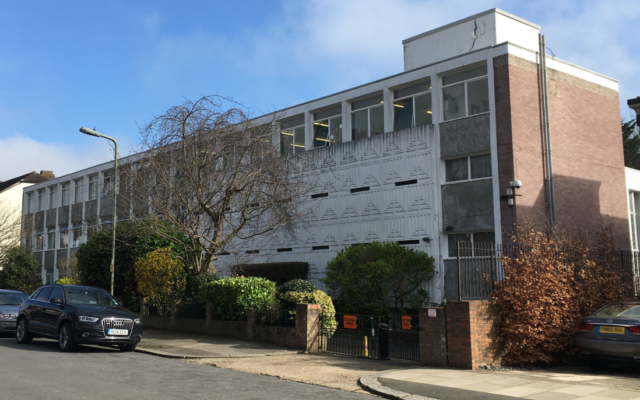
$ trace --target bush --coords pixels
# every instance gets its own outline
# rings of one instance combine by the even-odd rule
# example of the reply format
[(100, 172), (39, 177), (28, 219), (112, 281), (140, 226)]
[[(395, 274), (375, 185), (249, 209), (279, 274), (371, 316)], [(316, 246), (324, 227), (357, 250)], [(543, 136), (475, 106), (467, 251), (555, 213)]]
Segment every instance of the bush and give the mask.
[(312, 292), (287, 292), (282, 294), (281, 298), (285, 303), (294, 304), (303, 304), (307, 303), (312, 304), (317, 304), (321, 305), (322, 324), (321, 328), (325, 334), (331, 335), (334, 333), (337, 327), (337, 323), (335, 319), (335, 309), (331, 298), (325, 293), (319, 290), (316, 290)]
[(79, 279), (71, 277), (66, 277), (58, 279), (55, 283), (57, 284), (64, 285), (80, 285), (81, 283)]
[(186, 283), (186, 274), (183, 262), (175, 257), (172, 253), (170, 248), (162, 248), (148, 253), (136, 261), (135, 268), (138, 285), (138, 291), (144, 296), (166, 296), (175, 301), (182, 296)]
[(27, 293), (30, 293), (42, 285), (42, 280), (40, 275), (41, 271), (40, 264), (30, 250), (21, 246), (16, 246), (9, 249), (6, 253), (2, 266), (2, 278), (5, 288), (21, 290)]
[(204, 319), (206, 312), (205, 304), (200, 299), (200, 288), (202, 285), (219, 279), (216, 273), (211, 268), (207, 272), (196, 275), (192, 274), (187, 274), (186, 281), (185, 294), (178, 305), (178, 317), (185, 318), (191, 318)]
[(395, 308), (402, 309), (406, 307), (417, 308), (428, 302), (429, 293), (420, 287), (434, 277), (434, 259), (424, 252), (402, 246), (394, 242), (381, 243), (374, 242), (370, 244), (358, 244), (350, 246), (338, 253), (334, 259), (329, 262), (326, 268), (326, 278), (322, 280), (328, 285), (330, 295), (336, 299), (337, 308), (342, 312), (385, 316), (387, 312), (387, 301), (389, 297), (393, 298)]
[(252, 308), (263, 310), (274, 307), (277, 303), (275, 296), (276, 283), (263, 278), (251, 277), (246, 278), (240, 277), (238, 278), (226, 278), (203, 284), (200, 288), (200, 299), (203, 303), (208, 301), (212, 302), (212, 311), (214, 318), (221, 319), (239, 320), (245, 318), (247, 309)]
[(296, 279), (307, 279), (309, 264), (305, 262), (280, 262), (278, 263), (242, 264), (235, 267), (233, 271), (234, 275), (238, 276), (253, 277), (258, 277), (265, 278), (274, 282), (278, 285), (282, 285), (291, 280)]
[(311, 293), (318, 290), (316, 286), (310, 282), (302, 279), (294, 279), (283, 284), (282, 286), (278, 287), (278, 293), (283, 294), (289, 292), (307, 293)]

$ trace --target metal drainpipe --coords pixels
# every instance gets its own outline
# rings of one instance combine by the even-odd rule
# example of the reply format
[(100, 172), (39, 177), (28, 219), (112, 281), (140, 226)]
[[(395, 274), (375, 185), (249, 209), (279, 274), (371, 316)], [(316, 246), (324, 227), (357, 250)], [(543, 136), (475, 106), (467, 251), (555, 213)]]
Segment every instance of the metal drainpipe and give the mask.
[(547, 192), (549, 224), (552, 229), (556, 224), (555, 201), (553, 177), (553, 171), (551, 147), (550, 130), (549, 111), (546, 60), (546, 48), (544, 35), (539, 34), (540, 77), (543, 121), (544, 155), (545, 173), (546, 171), (545, 181)]

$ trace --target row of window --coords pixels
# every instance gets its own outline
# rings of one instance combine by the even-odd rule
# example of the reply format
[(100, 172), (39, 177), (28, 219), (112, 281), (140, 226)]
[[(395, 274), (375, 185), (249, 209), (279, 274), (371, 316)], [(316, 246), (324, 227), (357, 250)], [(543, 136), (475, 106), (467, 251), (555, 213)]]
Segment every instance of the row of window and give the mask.
[[(29, 214), (33, 212), (45, 210), (45, 200), (48, 195), (48, 209), (79, 203), (84, 201), (84, 178), (80, 178), (70, 182), (66, 182), (59, 185), (61, 194), (59, 204), (57, 200), (58, 185), (54, 185), (47, 188), (26, 193), (25, 206), (25, 213)], [(88, 177), (88, 201), (97, 199), (99, 194), (98, 175), (93, 175)], [(103, 182), (101, 196), (104, 197), (111, 195), (113, 184), (113, 171), (105, 171), (103, 174)], [(73, 188), (70, 186), (73, 182)]]
[[(487, 73), (487, 66), (483, 65), (442, 77), (443, 120), (447, 121), (482, 113), (489, 111), (489, 97)], [(393, 127), (394, 131), (432, 123), (432, 104), (431, 81), (427, 80), (401, 89), (394, 90), (393, 111)], [(385, 133), (384, 124), (383, 94), (352, 102), (350, 112), (352, 141)], [(342, 143), (343, 108), (339, 105), (313, 114), (313, 142), (311, 147), (316, 148)], [(281, 121), (283, 128), (280, 134), (280, 150), (283, 155), (302, 153), (306, 147), (305, 126), (304, 115)]]

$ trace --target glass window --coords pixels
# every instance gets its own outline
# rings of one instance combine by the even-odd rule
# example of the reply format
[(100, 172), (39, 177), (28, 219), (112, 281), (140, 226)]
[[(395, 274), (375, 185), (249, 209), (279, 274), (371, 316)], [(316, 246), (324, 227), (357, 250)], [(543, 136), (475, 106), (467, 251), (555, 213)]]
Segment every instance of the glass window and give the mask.
[(419, 126), (432, 123), (432, 116), (431, 95), (430, 90), (431, 88), (430, 81), (428, 81), (394, 91), (394, 99), (396, 99), (393, 104), (394, 116), (394, 130), (400, 130), (415, 126)]
[(57, 186), (53, 186), (49, 187), (49, 202), (48, 207), (49, 205), (49, 209), (55, 208), (56, 206), (56, 196)]
[(283, 128), (280, 135), (281, 154), (283, 155), (298, 154), (304, 152), (305, 148), (305, 136), (304, 117), (300, 116), (295, 118), (280, 122)]
[(102, 197), (107, 197), (112, 195), (114, 172), (112, 171), (105, 171), (103, 174), (103, 184)]
[(42, 190), (38, 190), (37, 207), (37, 211), (43, 211), (44, 209), (44, 199), (45, 193), (44, 189), (40, 189)]
[(37, 232), (36, 235), (36, 251), (40, 251), (43, 250), (44, 246), (44, 233), (42, 232)]
[(449, 257), (457, 257), (457, 246), (458, 242), (471, 243), (471, 233), (462, 233), (460, 234), (451, 234), (447, 235), (448, 237), (448, 241)]
[(68, 228), (67, 226), (64, 226), (60, 227), (60, 247), (58, 248), (67, 248), (68, 246)]
[(69, 204), (69, 197), (70, 187), (70, 183), (63, 183), (62, 186), (62, 202), (61, 200), (62, 206), (70, 205)]
[(380, 135), (384, 133), (384, 115), (383, 106), (375, 107), (369, 109), (370, 127), (370, 136)]
[(93, 200), (97, 199), (98, 195), (98, 175), (94, 175), (89, 177), (89, 187), (88, 200)]
[(465, 70), (452, 74), (443, 76), (443, 116), (445, 121), (483, 113), (489, 111), (489, 104), (488, 81), (486, 77), (487, 69), (486, 64), (478, 67)]
[(376, 96), (371, 97), (351, 103), (352, 112), (353, 111), (373, 106), (377, 106), (383, 103), (383, 95), (381, 94)]
[(37, 294), (36, 299), (42, 301), (48, 301), (50, 295), (52, 291), (52, 287), (45, 287)]
[(69, 304), (90, 305), (107, 306), (118, 305), (117, 301), (110, 296), (108, 292), (98, 289), (65, 287), (65, 292), (67, 297), (67, 301)]
[(6, 292), (0, 292), (0, 305), (19, 305), (29, 297), (26, 294), (22, 293)]
[(52, 230), (54, 229), (50, 229), (47, 234), (47, 250), (54, 250), (55, 248), (55, 231)]
[[(492, 254), (485, 254), (489, 244), (495, 243), (495, 236), (494, 232), (474, 232), (470, 233), (448, 234), (448, 251), (449, 257), (457, 257), (457, 246), (458, 242), (462, 242), (470, 244), (472, 248), (471, 255), (468, 251), (465, 255), (474, 256), (489, 256)], [(466, 245), (465, 248), (469, 248)]]
[(470, 156), (471, 175), (471, 179), (476, 179), (480, 178), (489, 177), (492, 175), (491, 166), (491, 154), (485, 154), (471, 157)]
[(368, 110), (364, 110), (352, 113), (352, 140), (356, 140), (368, 137)]
[(33, 200), (33, 192), (31, 192), (26, 194), (26, 214), (30, 214), (33, 210), (32, 208)]
[(77, 227), (73, 229), (72, 234), (73, 234), (72, 239), (72, 247), (79, 247), (81, 242), (82, 232), (82, 227)]
[(334, 144), (338, 144), (342, 142), (342, 123), (341, 106), (320, 112), (314, 114), (314, 122), (313, 126), (314, 130), (314, 147), (321, 147)]
[(82, 179), (78, 179), (73, 183), (75, 183), (74, 194), (74, 203), (79, 203), (83, 201), (83, 184), (84, 180)]
[(53, 288), (49, 297), (49, 301), (50, 303), (51, 299), (58, 298), (56, 299), (64, 300), (64, 297), (63, 292), (61, 288), (57, 286), (53, 287)]
[(455, 181), (468, 180), (468, 162), (467, 157), (455, 159), (447, 160), (446, 159), (445, 164), (446, 182), (451, 182)]
[(383, 98), (382, 94), (351, 103), (352, 113), (352, 140), (360, 139), (384, 133), (384, 125)]

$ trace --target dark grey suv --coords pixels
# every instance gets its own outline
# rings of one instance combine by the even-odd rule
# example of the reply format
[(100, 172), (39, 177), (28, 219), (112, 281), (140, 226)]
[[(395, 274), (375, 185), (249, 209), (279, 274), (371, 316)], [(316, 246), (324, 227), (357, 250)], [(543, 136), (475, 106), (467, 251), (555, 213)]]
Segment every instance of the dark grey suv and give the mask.
[(590, 316), (581, 320), (576, 332), (575, 343), (579, 357), (587, 360), (593, 369), (603, 369), (613, 362), (628, 362), (640, 364), (640, 302), (623, 302), (610, 304), (600, 309)]
[(16, 331), (17, 317), (21, 303), (29, 296), (21, 291), (13, 290), (0, 289), (0, 333), (8, 332), (12, 333)]

